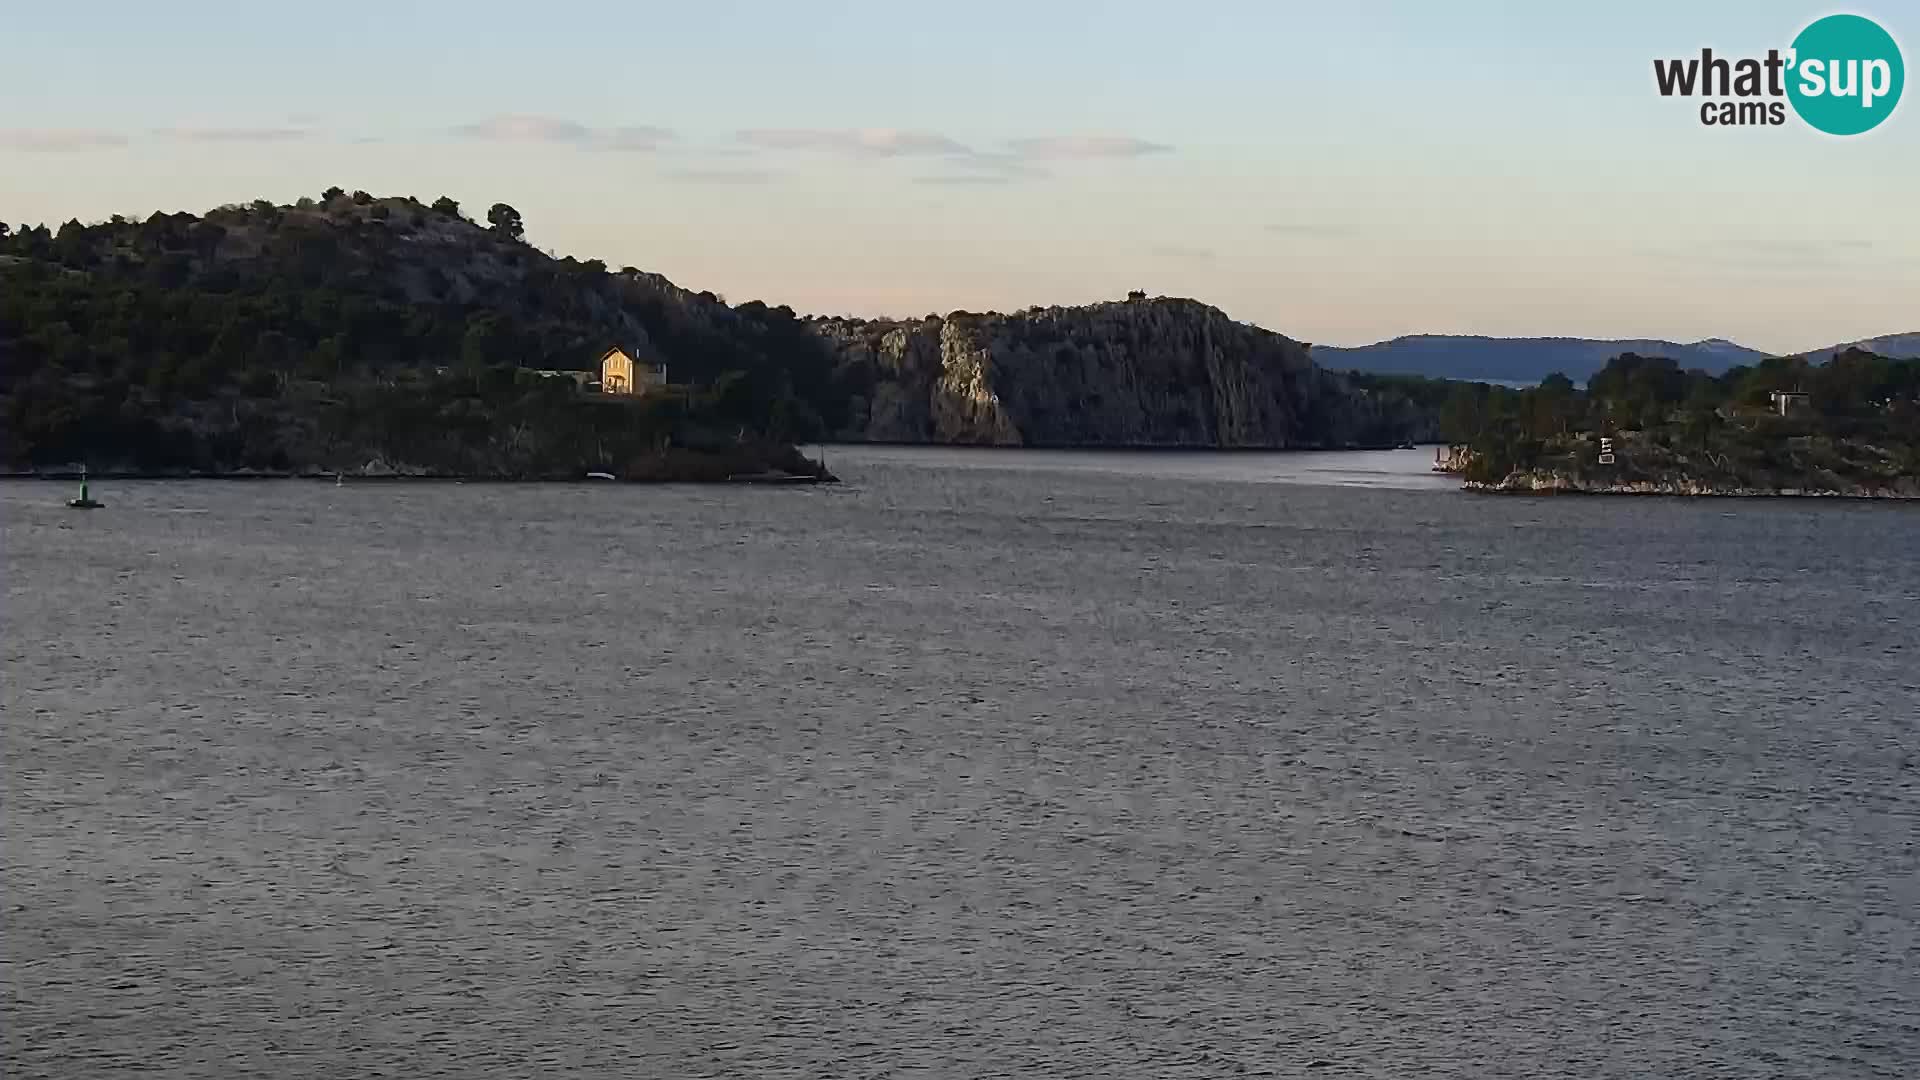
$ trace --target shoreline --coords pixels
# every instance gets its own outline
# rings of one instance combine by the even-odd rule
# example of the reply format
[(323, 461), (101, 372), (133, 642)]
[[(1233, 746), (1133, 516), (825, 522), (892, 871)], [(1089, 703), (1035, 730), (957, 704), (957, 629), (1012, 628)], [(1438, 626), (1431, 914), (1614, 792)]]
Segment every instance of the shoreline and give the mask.
[[(265, 472), (173, 472), (126, 470), (114, 471), (88, 471), (84, 478), (90, 482), (133, 481), (164, 481), (257, 482), (284, 481), (332, 482), (337, 479), (357, 483), (554, 484), (570, 484), (614, 486), (688, 484), (707, 486), (810, 486), (842, 482), (831, 474), (820, 476), (793, 474), (777, 476), (741, 475), (722, 478), (691, 476), (605, 478), (581, 476), (540, 476), (512, 477), (434, 474), (380, 474)], [(0, 471), (0, 482), (79, 482), (83, 475), (76, 470), (32, 472)]]
[(804, 445), (829, 449), (857, 450), (866, 447), (889, 448), (918, 448), (1012, 452), (1035, 450), (1132, 453), (1146, 452), (1241, 454), (1305, 453), (1344, 453), (1427, 450), (1448, 444), (1436, 442), (1421, 442), (1409, 447), (1403, 445), (1305, 446), (1216, 446), (1193, 444), (1153, 444), (1022, 443), (1015, 444), (881, 440), (809, 442)]
[[(510, 476), (398, 470), (364, 471), (230, 469), (226, 470), (89, 468), (83, 478), (98, 481), (216, 480), (221, 481), (334, 481), (336, 477), (357, 482), (547, 483), (659, 484), (664, 483), (783, 485), (835, 484), (842, 481), (824, 467), (824, 457), (806, 462), (818, 473), (773, 469), (720, 476), (694, 469), (678, 475), (649, 473), (609, 477), (574, 472)], [(1255, 446), (1032, 444), (1015, 445), (892, 441), (806, 443), (822, 451), (913, 448), (1009, 452), (1034, 451), (1129, 454), (1144, 453), (1220, 454), (1227, 455), (1346, 453), (1376, 453), (1423, 450), (1445, 445), (1437, 443), (1346, 447), (1310, 446), (1275, 447)], [(77, 465), (32, 468), (0, 467), (0, 481), (80, 481), (84, 475)]]
[(1479, 495), (1526, 497), (1645, 497), (1687, 499), (1724, 499), (1841, 500), (1862, 502), (1901, 503), (1920, 502), (1920, 493), (1865, 489), (1850, 491), (1792, 488), (1772, 488), (1728, 487), (1668, 482), (1643, 482), (1602, 486), (1573, 483), (1558, 477), (1547, 478), (1546, 483), (1517, 483), (1511, 478), (1497, 482), (1463, 481), (1460, 490)]

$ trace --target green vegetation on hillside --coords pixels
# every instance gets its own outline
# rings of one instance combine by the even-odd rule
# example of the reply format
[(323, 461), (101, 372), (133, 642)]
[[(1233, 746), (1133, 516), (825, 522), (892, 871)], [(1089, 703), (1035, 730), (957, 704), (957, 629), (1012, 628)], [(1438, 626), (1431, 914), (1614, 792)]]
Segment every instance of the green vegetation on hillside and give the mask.
[[(336, 188), (286, 207), (263, 201), (209, 212), (0, 230), (0, 462), (13, 468), (87, 462), (101, 468), (226, 470), (353, 468), (369, 464), (479, 475), (556, 475), (632, 464), (636, 455), (692, 446), (715, 452), (820, 438), (846, 409), (832, 357), (790, 310), (753, 303), (736, 308), (637, 272), (611, 274), (600, 262), (551, 258), (524, 243), (521, 215), (503, 202), (489, 209), (490, 229), (465, 220), (454, 200), (378, 199)], [(614, 344), (665, 362), (678, 390), (640, 401), (611, 400), (580, 392), (573, 379), (541, 378), (539, 370), (586, 370)]]
[(1437, 416), (1456, 389), (1464, 385), (1487, 385), (1483, 384), (1464, 384), (1459, 381), (1412, 375), (1378, 374), (1360, 371), (1348, 371), (1341, 374), (1357, 387), (1382, 395), (1402, 398), (1425, 413)]
[[(1512, 390), (1480, 384), (1455, 384), (1440, 412), (1442, 436), (1471, 450), (1466, 479), (1494, 486), (1526, 473), (1559, 478), (1571, 487), (1600, 489), (1642, 484), (1724, 489), (1882, 490), (1920, 479), (1920, 360), (1893, 359), (1851, 348), (1823, 365), (1788, 356), (1732, 369), (1719, 377), (1681, 369), (1670, 359), (1625, 354), (1615, 358), (1581, 390), (1561, 375), (1550, 376), (1534, 389)], [(1601, 437), (1614, 439), (1616, 460), (1604, 465), (1599, 461)], [(1775, 392), (1806, 395), (1790, 399), (1783, 415)]]

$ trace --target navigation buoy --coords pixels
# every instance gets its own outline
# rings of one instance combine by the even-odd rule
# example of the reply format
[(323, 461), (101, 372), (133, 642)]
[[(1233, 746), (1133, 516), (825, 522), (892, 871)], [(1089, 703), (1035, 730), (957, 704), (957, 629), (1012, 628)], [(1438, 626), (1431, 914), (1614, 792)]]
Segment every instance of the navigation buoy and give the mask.
[(88, 485), (85, 466), (82, 467), (79, 489), (77, 497), (68, 501), (68, 507), (79, 509), (92, 509), (101, 508), (105, 505), (89, 497)]

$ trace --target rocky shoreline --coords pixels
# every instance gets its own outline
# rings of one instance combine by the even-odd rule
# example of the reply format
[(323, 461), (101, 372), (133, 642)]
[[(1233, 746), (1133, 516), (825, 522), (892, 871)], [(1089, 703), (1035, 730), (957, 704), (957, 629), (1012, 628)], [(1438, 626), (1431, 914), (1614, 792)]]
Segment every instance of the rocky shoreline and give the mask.
[(1461, 475), (1463, 490), (1485, 493), (1532, 495), (1556, 494), (1736, 498), (1831, 498), (1869, 500), (1920, 500), (1920, 471), (1904, 465), (1898, 451), (1861, 440), (1797, 437), (1743, 444), (1731, 438), (1715, 446), (1682, 448), (1670, 434), (1654, 438), (1643, 432), (1627, 431), (1611, 435), (1614, 459), (1603, 462), (1599, 439), (1584, 434), (1557, 441), (1544, 456), (1501, 470), (1493, 464), (1501, 459), (1466, 446), (1453, 446), (1444, 461), (1436, 461), (1435, 470)]
[(1908, 478), (1891, 487), (1848, 486), (1844, 488), (1780, 487), (1718, 484), (1691, 477), (1679, 477), (1656, 480), (1597, 482), (1553, 472), (1516, 472), (1497, 482), (1465, 481), (1462, 490), (1500, 494), (1545, 495), (1562, 494), (1585, 495), (1643, 495), (1685, 497), (1750, 498), (1825, 498), (1891, 500), (1920, 500), (1920, 478)]
[[(634, 477), (548, 476), (476, 476), (426, 473), (379, 475), (245, 472), (237, 473), (121, 471), (117, 472), (89, 472), (86, 478), (93, 481), (333, 481), (347, 478), (358, 483), (436, 483), (519, 484), (583, 483), (740, 485), (807, 485), (840, 483), (839, 478), (830, 474), (821, 476), (802, 474), (744, 474), (716, 478), (695, 476), (674, 477), (638, 476)], [(82, 477), (76, 472), (0, 472), (0, 482), (76, 482)]]
[(1435, 463), (1431, 471), (1448, 474), (1463, 474), (1474, 457), (1471, 450), (1462, 445), (1448, 445), (1444, 457), (1436, 450)]
[[(98, 481), (165, 480), (248, 481), (288, 480), (378, 482), (540, 483), (620, 483), (775, 484), (790, 485), (839, 483), (839, 478), (817, 463), (808, 462), (811, 468), (771, 467), (744, 469), (729, 459), (714, 458), (693, 462), (681, 461), (640, 464), (621, 473), (578, 471), (513, 474), (454, 473), (412, 466), (381, 463), (343, 470), (261, 470), (255, 469), (209, 470), (118, 468), (88, 468), (84, 478)], [(0, 469), (0, 481), (79, 481), (84, 474), (75, 466)]]

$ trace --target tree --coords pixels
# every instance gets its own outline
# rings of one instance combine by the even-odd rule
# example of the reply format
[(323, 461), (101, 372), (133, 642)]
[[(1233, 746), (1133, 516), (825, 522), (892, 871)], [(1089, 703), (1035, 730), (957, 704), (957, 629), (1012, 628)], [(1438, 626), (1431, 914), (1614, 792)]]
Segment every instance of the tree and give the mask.
[(1804, 390), (1809, 374), (1808, 365), (1804, 357), (1770, 357), (1760, 361), (1757, 365), (1741, 372), (1737, 380), (1732, 383), (1736, 400), (1749, 407), (1766, 407), (1771, 391)]
[(461, 216), (459, 204), (456, 200), (443, 195), (435, 200), (431, 207), (436, 212), (457, 218)]
[(86, 267), (94, 264), (93, 243), (86, 226), (74, 219), (63, 224), (55, 237), (54, 248), (56, 256), (61, 262), (74, 267)]
[(475, 372), (497, 364), (511, 363), (513, 359), (512, 343), (497, 320), (491, 316), (483, 316), (469, 322), (462, 339), (461, 358), (464, 365)]
[(1542, 438), (1565, 433), (1572, 418), (1573, 406), (1576, 390), (1571, 380), (1564, 374), (1556, 372), (1544, 378), (1537, 389), (1530, 396), (1531, 400), (1528, 408), (1530, 432), (1535, 436)]
[(374, 200), (370, 194), (362, 190), (356, 190), (352, 195), (352, 200), (354, 204), (363, 206), (372, 204)]
[(325, 190), (321, 197), (321, 203), (328, 203), (337, 198), (342, 197), (345, 193), (343, 189), (337, 186), (333, 186)]
[(524, 224), (520, 213), (509, 205), (502, 202), (494, 204), (488, 211), (487, 219), (493, 231), (512, 240), (521, 240), (524, 236)]
[(1682, 413), (1682, 432), (1689, 446), (1704, 450), (1710, 446), (1713, 434), (1721, 425), (1718, 409), (1720, 398), (1718, 385), (1709, 379), (1695, 382), (1683, 406)]
[(1458, 383), (1451, 392), (1440, 413), (1440, 433), (1449, 443), (1470, 444), (1480, 433), (1485, 423), (1485, 392), (1487, 388), (1482, 384)]
[(1875, 403), (1894, 398), (1896, 389), (1893, 363), (1872, 353), (1850, 347), (1825, 363), (1806, 372), (1808, 389), (1814, 410), (1827, 415), (1843, 415), (1873, 410)]

